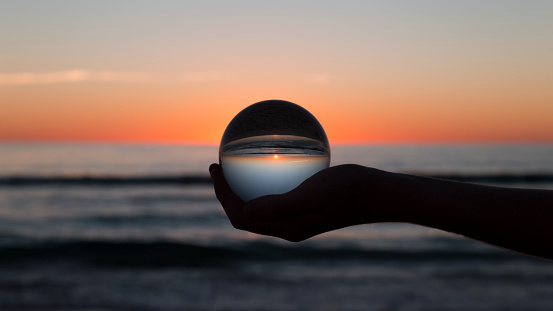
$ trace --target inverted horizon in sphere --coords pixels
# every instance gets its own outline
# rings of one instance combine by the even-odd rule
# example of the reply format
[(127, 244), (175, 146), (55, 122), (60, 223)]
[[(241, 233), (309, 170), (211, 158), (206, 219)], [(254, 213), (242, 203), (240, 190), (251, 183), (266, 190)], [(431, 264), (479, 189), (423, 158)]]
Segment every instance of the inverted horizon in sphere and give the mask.
[(329, 166), (330, 162), (330, 147), (324, 129), (313, 115), (303, 108), (290, 102), (275, 100), (270, 100), (257, 103), (249, 106), (236, 115), (227, 127), (221, 141), (219, 153), (220, 163), (226, 178), (232, 190), (245, 201), (264, 195), (284, 193), (296, 187), (302, 182), (317, 172)]
[(265, 195), (285, 193), (297, 187), (304, 181), (319, 171), (328, 167), (330, 163), (330, 158), (326, 156), (290, 155), (285, 156), (278, 154), (273, 155), (251, 156), (221, 156), (221, 163), (226, 178), (233, 191), (241, 198), (246, 201)]

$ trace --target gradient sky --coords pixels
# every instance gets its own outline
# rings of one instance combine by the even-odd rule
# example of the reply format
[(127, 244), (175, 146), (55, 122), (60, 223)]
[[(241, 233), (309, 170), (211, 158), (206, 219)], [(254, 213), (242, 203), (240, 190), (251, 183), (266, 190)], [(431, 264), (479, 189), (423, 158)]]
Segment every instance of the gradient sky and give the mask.
[(294, 102), (309, 110), (319, 119), (332, 143), (503, 142), (553, 142), (553, 1), (153, 1), (0, 1), (0, 141), (100, 141), (218, 143), (225, 128), (235, 114), (250, 104), (267, 99), (280, 99)]

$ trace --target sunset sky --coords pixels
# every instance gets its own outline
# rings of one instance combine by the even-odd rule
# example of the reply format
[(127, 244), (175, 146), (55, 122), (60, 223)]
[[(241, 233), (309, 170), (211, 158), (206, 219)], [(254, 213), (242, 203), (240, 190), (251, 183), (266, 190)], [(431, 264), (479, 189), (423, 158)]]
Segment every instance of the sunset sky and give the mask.
[(212, 1), (0, 1), (0, 141), (152, 142), (218, 144), (225, 127), (238, 112), (250, 104), (267, 99), (281, 99), (299, 104), (314, 114), (325, 128), (331, 143), (537, 142), (553, 142), (553, 1)]

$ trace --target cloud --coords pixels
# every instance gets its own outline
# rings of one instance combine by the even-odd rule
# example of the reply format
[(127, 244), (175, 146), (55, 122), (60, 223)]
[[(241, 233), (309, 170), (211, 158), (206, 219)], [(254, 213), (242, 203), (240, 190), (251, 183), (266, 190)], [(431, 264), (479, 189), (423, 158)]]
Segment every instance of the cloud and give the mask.
[(99, 71), (83, 70), (66, 70), (68, 71), (46, 72), (30, 72), (0, 73), (0, 86), (5, 85), (19, 85), (42, 84), (65, 83), (71, 83), (88, 81), (93, 82), (141, 82), (164, 81), (177, 81), (187, 83), (199, 83), (233, 79), (234, 75), (228, 72), (214, 71), (185, 72), (178, 74), (163, 75), (140, 72)]
[(155, 77), (153, 74), (137, 72), (122, 72), (104, 71), (100, 71), (92, 74), (92, 78), (99, 81), (108, 82), (145, 82), (152, 81)]
[(189, 83), (194, 82), (208, 82), (226, 80), (234, 79), (234, 75), (228, 72), (216, 71), (204, 71), (202, 72), (187, 72), (179, 74), (180, 81)]
[(48, 72), (34, 73), (30, 72), (10, 73), (0, 73), (0, 85), (13, 85), (36, 84), (67, 83), (87, 81), (112, 82), (141, 82), (152, 81), (153, 75), (147, 73), (135, 72), (98, 71), (82, 70), (67, 70), (69, 71)]

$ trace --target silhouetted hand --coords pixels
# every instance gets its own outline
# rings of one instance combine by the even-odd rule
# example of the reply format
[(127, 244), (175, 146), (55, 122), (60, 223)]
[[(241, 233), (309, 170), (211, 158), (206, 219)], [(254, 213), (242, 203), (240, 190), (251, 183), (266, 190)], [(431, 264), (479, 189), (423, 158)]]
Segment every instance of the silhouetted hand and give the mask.
[[(332, 167), (321, 171), (305, 181), (299, 186), (286, 194), (265, 196), (251, 200), (245, 203), (231, 190), (224, 177), (221, 167), (217, 164), (212, 164), (209, 169), (213, 180), (216, 194), (232, 224), (236, 228), (260, 234), (278, 237), (291, 241), (300, 241), (321, 233), (353, 225), (372, 222), (392, 221), (393, 211), (400, 201), (404, 201), (405, 196), (398, 196), (397, 189), (392, 183), (392, 178), (394, 174), (351, 164)], [(366, 202), (371, 202), (369, 207)]]
[(315, 174), (296, 188), (284, 194), (265, 196), (244, 202), (232, 191), (225, 179), (221, 166), (212, 163), (210, 170), (216, 194), (233, 226), (239, 229), (265, 235), (278, 237), (291, 241), (300, 241), (325, 232), (353, 225), (380, 222), (403, 222), (417, 224), (459, 234), (491, 244), (536, 256), (553, 259), (553, 191), (545, 190), (506, 188), (464, 183), (383, 171), (352, 164), (330, 167)]

